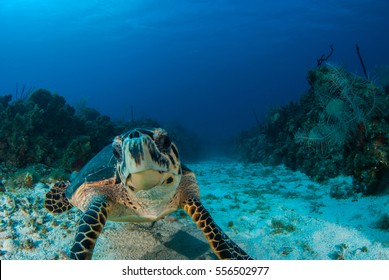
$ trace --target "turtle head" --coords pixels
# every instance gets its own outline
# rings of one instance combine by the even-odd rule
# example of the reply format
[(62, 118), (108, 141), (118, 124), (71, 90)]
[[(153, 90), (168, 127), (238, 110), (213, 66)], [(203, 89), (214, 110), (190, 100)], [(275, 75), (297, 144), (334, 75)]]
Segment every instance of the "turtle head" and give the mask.
[(180, 182), (182, 173), (180, 161), (176, 145), (171, 141), (166, 131), (160, 128), (147, 129), (143, 129), (138, 128), (116, 137), (113, 142), (113, 152), (117, 160), (116, 169), (122, 183), (135, 192), (142, 190), (147, 190), (157, 186), (177, 187)]

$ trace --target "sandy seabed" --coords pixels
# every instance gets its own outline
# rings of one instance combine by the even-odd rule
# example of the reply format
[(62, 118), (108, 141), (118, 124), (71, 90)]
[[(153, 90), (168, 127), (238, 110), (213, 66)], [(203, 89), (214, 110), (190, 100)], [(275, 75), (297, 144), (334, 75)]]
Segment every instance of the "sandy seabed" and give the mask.
[[(389, 260), (389, 229), (382, 229), (383, 219), (389, 212), (389, 195), (364, 197), (356, 195), (343, 199), (336, 199), (330, 196), (330, 190), (351, 188), (352, 180), (348, 177), (339, 177), (322, 184), (314, 182), (302, 173), (289, 171), (285, 166), (266, 167), (260, 164), (248, 164), (227, 160), (217, 160), (188, 165), (196, 174), (200, 185), (202, 202), (212, 215), (217, 224), (238, 244), (255, 259), (297, 260), (306, 259), (330, 260), (338, 259)], [(39, 183), (32, 188), (21, 188), (15, 191), (0, 193), (0, 259), (67, 259), (69, 249), (75, 236), (76, 224), (82, 212), (74, 208), (66, 213), (55, 215), (47, 212), (43, 206), (44, 196), (51, 186)], [(99, 238), (92, 259), (215, 259), (202, 233), (191, 220), (181, 210), (155, 223), (136, 224), (108, 222)]]

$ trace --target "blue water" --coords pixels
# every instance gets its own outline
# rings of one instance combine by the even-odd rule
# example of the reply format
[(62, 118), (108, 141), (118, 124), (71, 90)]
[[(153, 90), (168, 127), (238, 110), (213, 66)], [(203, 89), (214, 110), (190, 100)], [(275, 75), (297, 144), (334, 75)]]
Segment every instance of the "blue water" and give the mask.
[(136, 118), (147, 116), (162, 122), (178, 121), (204, 138), (223, 139), (256, 124), (253, 109), (261, 120), (269, 108), (297, 99), (309, 88), (305, 78), (307, 70), (315, 67), (317, 57), (328, 53), (330, 44), (335, 45), (331, 62), (343, 65), (353, 72), (362, 73), (354, 45), (359, 44), (369, 72), (373, 71), (375, 65), (389, 64), (389, 0), (329, 0), (325, 1), (297, 0), (284, 1), (190, 0), (131, 0), (0, 0), (0, 94), (15, 93), (15, 84), (45, 88), (64, 96), (71, 105), (82, 101), (115, 119), (131, 119), (130, 109), (133, 105)]

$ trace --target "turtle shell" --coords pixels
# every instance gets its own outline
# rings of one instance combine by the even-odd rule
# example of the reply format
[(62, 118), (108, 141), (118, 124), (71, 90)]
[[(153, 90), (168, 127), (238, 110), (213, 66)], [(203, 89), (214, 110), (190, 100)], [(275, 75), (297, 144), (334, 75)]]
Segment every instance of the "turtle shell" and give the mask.
[(66, 197), (70, 199), (74, 193), (82, 184), (87, 183), (96, 182), (107, 179), (112, 178), (115, 174), (116, 170), (115, 165), (117, 162), (116, 158), (113, 156), (112, 147), (111, 143), (104, 148), (85, 165), (77, 175), (75, 179), (71, 183), (68, 187), (65, 192)]

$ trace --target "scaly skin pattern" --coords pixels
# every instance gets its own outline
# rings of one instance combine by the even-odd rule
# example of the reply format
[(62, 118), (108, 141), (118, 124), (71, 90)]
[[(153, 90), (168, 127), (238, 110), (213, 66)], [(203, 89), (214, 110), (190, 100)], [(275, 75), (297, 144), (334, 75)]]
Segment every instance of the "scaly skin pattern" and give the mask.
[(224, 259), (237, 260), (251, 260), (252, 258), (234, 242), (230, 239), (214, 221), (210, 214), (202, 204), (199, 197), (200, 196), (198, 184), (195, 176), (193, 172), (186, 170), (182, 179), (178, 191), (180, 196), (181, 206), (187, 213), (201, 230), (204, 234), (211, 248), (218, 258), (224, 260)]
[(46, 195), (45, 200), (44, 207), (49, 211), (53, 213), (58, 214), (67, 211), (73, 207), (73, 206), (68, 200), (65, 195), (65, 191), (69, 184), (70, 183), (62, 182), (57, 182), (50, 190)]
[(89, 207), (80, 220), (78, 226), (75, 241), (70, 251), (70, 258), (78, 260), (90, 260), (92, 257), (94, 247), (96, 242), (99, 235), (102, 231), (107, 219), (109, 210), (109, 204), (106, 202), (104, 197), (99, 198), (95, 198), (91, 203)]
[(204, 234), (211, 248), (218, 258), (222, 260), (251, 260), (252, 258), (225, 234), (217, 224), (213, 220), (211, 216), (199, 200), (195, 199), (190, 199), (184, 203), (184, 209), (201, 230)]

